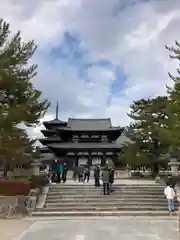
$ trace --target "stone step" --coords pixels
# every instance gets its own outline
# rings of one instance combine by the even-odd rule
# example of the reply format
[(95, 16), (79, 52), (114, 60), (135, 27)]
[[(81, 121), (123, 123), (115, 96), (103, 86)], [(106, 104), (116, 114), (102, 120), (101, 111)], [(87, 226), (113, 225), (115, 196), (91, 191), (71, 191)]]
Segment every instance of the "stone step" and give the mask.
[[(55, 188), (50, 187), (49, 189), (52, 191), (61, 191), (59, 190), (68, 191), (88, 191), (92, 190), (94, 191), (98, 191), (99, 188), (103, 188), (103, 186), (97, 187), (91, 186), (91, 187), (75, 188), (69, 188), (61, 187)], [(144, 190), (155, 191), (164, 190), (164, 187), (153, 187), (149, 188), (143, 187), (145, 188), (140, 188), (136, 187), (136, 188), (121, 187), (113, 186), (114, 189), (125, 191), (125, 190), (130, 191), (146, 191)]]
[[(61, 192), (63, 191), (57, 192), (50, 192), (49, 191), (48, 196), (76, 196), (74, 195), (79, 196), (94, 196), (98, 195), (97, 196), (102, 194), (103, 193), (103, 189), (99, 189), (99, 191), (94, 192), (90, 191), (74, 192)], [(121, 196), (128, 195), (126, 196), (133, 195), (137, 195), (142, 196), (146, 195), (159, 196), (163, 195), (164, 197), (164, 191), (158, 192), (147, 192), (149, 191), (143, 192), (139, 192), (125, 191), (127, 192), (117, 191), (115, 189), (111, 195), (116, 196), (123, 195)]]
[[(97, 192), (101, 189), (103, 189), (102, 185), (101, 187), (95, 188), (94, 187), (88, 188), (77, 189), (73, 188), (72, 189), (58, 188), (50, 188), (49, 191), (57, 193), (55, 192)], [(157, 192), (164, 191), (164, 188), (154, 188), (150, 189), (146, 188), (118, 188), (113, 186), (112, 188), (117, 191), (128, 192)]]
[(159, 206), (163, 206), (167, 207), (167, 203), (166, 201), (160, 202), (143, 202), (143, 201), (136, 203), (138, 202), (133, 201), (129, 202), (123, 201), (119, 202), (115, 202), (117, 203), (111, 202), (113, 203), (109, 202), (104, 203), (100, 202), (95, 202), (93, 203), (89, 202), (79, 203), (75, 202), (69, 203), (64, 202), (62, 203), (46, 203), (44, 207), (46, 208), (61, 207), (78, 207), (85, 206), (90, 207), (88, 206), (97, 207), (116, 207), (120, 207), (125, 205), (128, 206), (137, 206), (141, 207), (142, 205), (145, 206), (150, 206), (154, 207)]
[(52, 211), (50, 212), (57, 211), (65, 212), (70, 211), (151, 211), (156, 210), (167, 211), (167, 206), (163, 206), (159, 205), (152, 206), (151, 204), (147, 205), (141, 205), (127, 204), (125, 205), (117, 206), (111, 207), (113, 206), (106, 206), (102, 207), (98, 206), (74, 206), (67, 206), (53, 207), (49, 207), (41, 209), (38, 209), (38, 211)]
[[(79, 191), (77, 192), (84, 191), (98, 191), (99, 189), (103, 189), (103, 186), (98, 187), (96, 188), (92, 186), (89, 188), (67, 188), (69, 189), (65, 188), (49, 188), (50, 191), (55, 192), (64, 191), (65, 193), (65, 191), (67, 192), (72, 191), (72, 192)], [(156, 191), (156, 192), (160, 191), (164, 191), (164, 188), (120, 188), (113, 186), (113, 190), (114, 189), (118, 191), (141, 191), (139, 192), (144, 191)]]
[[(101, 192), (94, 194), (75, 194), (77, 195), (71, 194), (65, 194), (61, 193), (57, 194), (48, 194), (48, 199), (54, 199), (52, 198), (61, 199), (63, 198), (64, 199), (73, 197), (74, 198), (95, 198), (104, 197), (103, 192), (102, 190)], [(125, 197), (130, 198), (134, 197), (141, 198), (148, 198), (146, 197), (155, 198), (164, 198), (163, 192), (162, 194), (140, 194), (126, 193), (122, 194), (114, 193), (109, 196), (110, 198), (117, 197), (117, 198), (120, 197)]]
[[(50, 187), (49, 189), (52, 191), (61, 191), (59, 190), (68, 191), (88, 191), (92, 190), (93, 191), (97, 191), (101, 188), (103, 188), (102, 184), (100, 187), (89, 186), (87, 187), (68, 187), (70, 188), (63, 187), (59, 186), (61, 187)], [(120, 187), (113, 185), (113, 188), (117, 190), (128, 191), (157, 191), (164, 190), (164, 187), (124, 187), (118, 186)]]
[[(61, 212), (57, 211), (51, 212), (42, 212), (44, 211), (38, 212), (40, 211), (34, 212), (32, 213), (32, 217), (72, 217), (93, 217), (102, 216), (106, 217), (121, 216), (152, 216), (165, 217), (169, 216), (169, 212), (166, 210), (167, 211), (162, 211), (156, 210), (158, 211), (118, 211), (114, 212), (106, 211), (81, 211), (83, 212), (77, 211)], [(178, 214), (176, 213), (172, 214), (175, 216)]]
[[(70, 186), (66, 185), (58, 184), (56, 185), (50, 185), (50, 189), (79, 189), (79, 190), (83, 189), (87, 189), (94, 188), (92, 189), (97, 189), (100, 187), (96, 187), (93, 185), (88, 185), (84, 184), (74, 185), (68, 185)], [(155, 184), (150, 186), (146, 185), (118, 185), (114, 184), (112, 185), (116, 188), (127, 189), (162, 189), (166, 186), (164, 185), (155, 185)], [(102, 183), (100, 186), (102, 187)]]
[(102, 203), (106, 203), (108, 202), (116, 204), (118, 202), (126, 201), (127, 202), (145, 203), (146, 202), (167, 202), (165, 198), (134, 198), (136, 197), (128, 198), (126, 197), (112, 198), (109, 196), (108, 195), (108, 199), (106, 195), (106, 197), (100, 198), (74, 198), (74, 197), (66, 199), (62, 198), (63, 199), (56, 198), (58, 199), (48, 199), (47, 197), (46, 203), (51, 203), (55, 204), (60, 203), (58, 204), (69, 203)]

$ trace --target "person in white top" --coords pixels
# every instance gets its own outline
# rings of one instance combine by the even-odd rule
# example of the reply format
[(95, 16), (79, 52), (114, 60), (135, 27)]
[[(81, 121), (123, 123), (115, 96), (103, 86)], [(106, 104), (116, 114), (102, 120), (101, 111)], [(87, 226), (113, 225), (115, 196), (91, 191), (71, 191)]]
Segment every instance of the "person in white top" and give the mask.
[(176, 195), (174, 190), (173, 187), (168, 184), (167, 185), (164, 190), (164, 193), (167, 199), (168, 203), (168, 209), (170, 213), (171, 211), (171, 213), (175, 211), (174, 198), (175, 200)]

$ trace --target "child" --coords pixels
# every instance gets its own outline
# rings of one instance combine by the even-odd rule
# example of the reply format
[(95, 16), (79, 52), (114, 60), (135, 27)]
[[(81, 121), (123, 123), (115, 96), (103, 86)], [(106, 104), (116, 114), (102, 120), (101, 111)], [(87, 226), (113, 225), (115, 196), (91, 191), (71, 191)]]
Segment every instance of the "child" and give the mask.
[(168, 208), (170, 213), (171, 213), (175, 211), (174, 200), (176, 195), (174, 190), (172, 186), (168, 184), (167, 183), (167, 187), (164, 189), (164, 193), (167, 199), (168, 203)]

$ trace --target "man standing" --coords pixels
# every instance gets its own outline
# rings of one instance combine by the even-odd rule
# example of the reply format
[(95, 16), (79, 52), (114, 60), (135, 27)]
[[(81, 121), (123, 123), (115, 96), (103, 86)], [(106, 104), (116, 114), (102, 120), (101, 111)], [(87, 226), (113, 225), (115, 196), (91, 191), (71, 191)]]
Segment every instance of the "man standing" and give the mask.
[(100, 185), (100, 180), (99, 182), (100, 174), (100, 167), (97, 165), (94, 170), (94, 177), (95, 183), (95, 187), (99, 187)]
[(53, 160), (51, 165), (52, 173), (51, 182), (53, 183), (57, 182), (57, 163), (58, 165), (57, 160)]
[(65, 183), (67, 179), (67, 175), (68, 167), (66, 161), (63, 165), (63, 169), (62, 178), (63, 182)]
[(90, 174), (90, 170), (88, 166), (85, 170), (84, 175), (84, 183), (87, 178), (87, 182), (89, 182)]
[(109, 181), (110, 185), (110, 191), (112, 192), (113, 191), (112, 186), (112, 185), (114, 182), (114, 170), (112, 167), (110, 170), (110, 177)]
[(78, 169), (78, 174), (79, 182), (83, 182), (84, 166), (83, 168), (83, 166), (79, 166)]
[(174, 190), (172, 186), (169, 186), (167, 183), (167, 187), (164, 189), (164, 193), (167, 199), (168, 203), (168, 209), (170, 213), (171, 215), (173, 211), (174, 213), (175, 209), (174, 200), (176, 195)]
[(102, 177), (103, 187), (104, 195), (110, 195), (109, 180), (110, 182), (110, 172), (108, 168), (109, 167), (105, 167), (102, 173)]
[(77, 166), (73, 166), (73, 173), (72, 177), (74, 181), (76, 181), (78, 173), (78, 168), (77, 170), (78, 167)]

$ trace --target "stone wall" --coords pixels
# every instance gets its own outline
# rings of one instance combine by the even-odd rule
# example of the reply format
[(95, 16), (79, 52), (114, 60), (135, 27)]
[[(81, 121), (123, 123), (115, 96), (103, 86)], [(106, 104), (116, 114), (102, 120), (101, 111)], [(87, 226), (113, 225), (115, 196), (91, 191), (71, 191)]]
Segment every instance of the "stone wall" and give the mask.
[(28, 196), (0, 196), (0, 218), (9, 218), (13, 217), (29, 215), (35, 209), (38, 198), (40, 191), (39, 189), (35, 189), (31, 190)]

